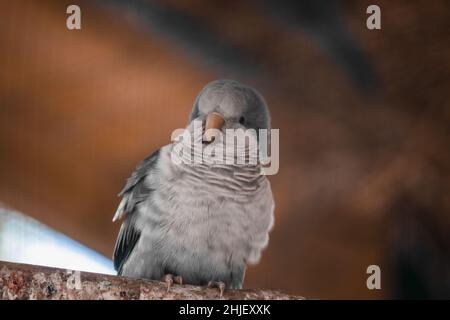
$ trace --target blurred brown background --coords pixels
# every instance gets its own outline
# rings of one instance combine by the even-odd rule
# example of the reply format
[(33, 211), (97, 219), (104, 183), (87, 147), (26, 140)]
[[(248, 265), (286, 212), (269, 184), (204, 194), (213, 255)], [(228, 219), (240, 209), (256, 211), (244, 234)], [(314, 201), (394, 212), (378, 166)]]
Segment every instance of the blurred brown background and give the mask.
[[(12, 1), (0, 0), (0, 200), (110, 257), (120, 224), (110, 222), (119, 200), (116, 195), (137, 163), (156, 148), (168, 143), (173, 129), (184, 127), (196, 94), (208, 81), (218, 78), (233, 78), (256, 87), (265, 96), (272, 114), (272, 127), (280, 129), (280, 172), (270, 178), (276, 203), (276, 221), (269, 245), (259, 265), (248, 269), (245, 286), (272, 288), (313, 298), (357, 298), (450, 297), (450, 219), (449, 176), (450, 4), (447, 0), (391, 1), (206, 1), (171, 0), (166, 1)], [(81, 6), (82, 30), (69, 31), (66, 27), (66, 8), (70, 3)], [(382, 12), (382, 30), (372, 31), (366, 28), (366, 7), (378, 3)], [(366, 267), (372, 264), (380, 265), (382, 272), (382, 290), (368, 290), (366, 286)]]

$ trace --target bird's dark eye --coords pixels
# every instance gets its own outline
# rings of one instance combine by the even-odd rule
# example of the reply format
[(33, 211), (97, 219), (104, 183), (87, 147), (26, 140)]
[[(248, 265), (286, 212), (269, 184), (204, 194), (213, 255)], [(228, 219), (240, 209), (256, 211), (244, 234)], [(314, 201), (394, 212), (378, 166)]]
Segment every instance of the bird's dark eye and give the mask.
[(239, 123), (243, 125), (245, 124), (245, 119), (242, 115), (239, 119)]

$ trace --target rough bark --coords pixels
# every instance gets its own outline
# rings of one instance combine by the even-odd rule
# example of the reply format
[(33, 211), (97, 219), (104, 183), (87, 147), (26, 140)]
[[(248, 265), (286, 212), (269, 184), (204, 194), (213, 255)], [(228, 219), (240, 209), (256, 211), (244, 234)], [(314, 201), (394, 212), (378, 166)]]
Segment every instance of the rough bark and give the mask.
[[(35, 299), (58, 300), (72, 299), (79, 300), (96, 300), (100, 299), (125, 300), (142, 299), (146, 300), (171, 299), (197, 299), (202, 300), (219, 298), (218, 289), (187, 285), (178, 285), (174, 284), (168, 293), (166, 284), (162, 282), (140, 279), (132, 279), (123, 277), (38, 266), (5, 262), (0, 262), (0, 299)], [(231, 300), (238, 299), (289, 299), (304, 299), (301, 297), (293, 296), (270, 290), (226, 290), (222, 298)]]

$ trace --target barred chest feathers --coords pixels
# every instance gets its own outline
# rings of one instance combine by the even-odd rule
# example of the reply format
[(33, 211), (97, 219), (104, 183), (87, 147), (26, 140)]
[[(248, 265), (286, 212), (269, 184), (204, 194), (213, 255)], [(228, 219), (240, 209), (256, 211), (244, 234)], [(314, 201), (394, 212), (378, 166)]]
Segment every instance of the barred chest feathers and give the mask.
[[(268, 245), (268, 234), (273, 224), (274, 203), (269, 181), (254, 168), (250, 169), (238, 169), (233, 172), (229, 172), (225, 169), (212, 170), (208, 168), (175, 165), (170, 159), (170, 147), (166, 146), (161, 151), (161, 157), (156, 169), (159, 179), (150, 175), (146, 180), (152, 184), (157, 184), (147, 206), (148, 210), (141, 211), (143, 218), (155, 219), (155, 214), (162, 227), (164, 246), (178, 252), (178, 258), (181, 251), (195, 255), (201, 252), (209, 252), (217, 263), (224, 262), (228, 264), (255, 264), (259, 261), (262, 250)], [(156, 232), (153, 228), (147, 232)], [(167, 180), (172, 183), (162, 183)]]

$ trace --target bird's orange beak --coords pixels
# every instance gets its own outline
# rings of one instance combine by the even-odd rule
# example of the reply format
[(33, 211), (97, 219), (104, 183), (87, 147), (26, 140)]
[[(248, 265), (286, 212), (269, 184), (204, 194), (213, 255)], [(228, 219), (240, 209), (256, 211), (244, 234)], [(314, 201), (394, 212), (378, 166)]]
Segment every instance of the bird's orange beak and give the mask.
[(225, 122), (224, 118), (219, 113), (213, 112), (209, 114), (208, 115), (206, 121), (205, 129), (205, 133), (204, 136), (206, 141), (211, 142), (213, 141), (214, 137), (214, 130), (208, 130), (211, 129), (221, 130)]

